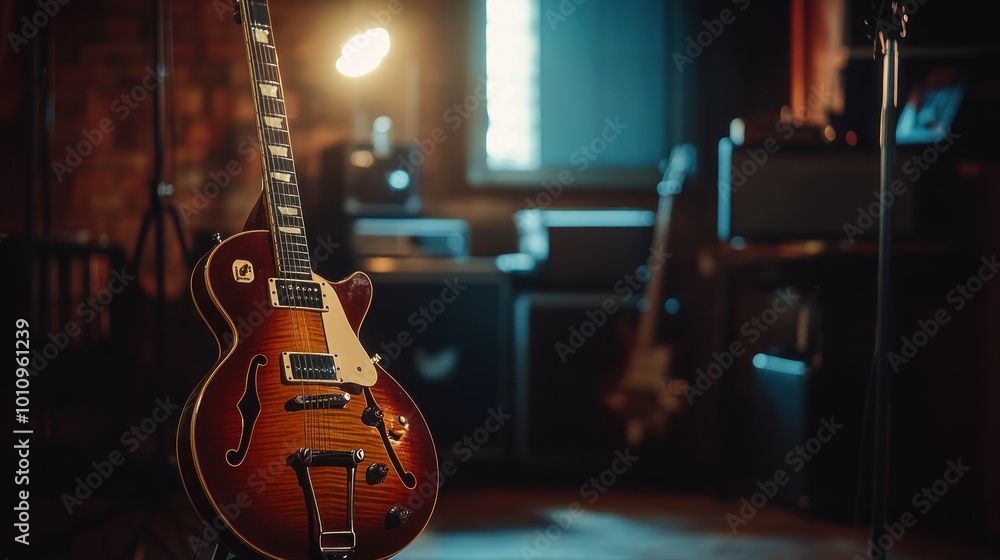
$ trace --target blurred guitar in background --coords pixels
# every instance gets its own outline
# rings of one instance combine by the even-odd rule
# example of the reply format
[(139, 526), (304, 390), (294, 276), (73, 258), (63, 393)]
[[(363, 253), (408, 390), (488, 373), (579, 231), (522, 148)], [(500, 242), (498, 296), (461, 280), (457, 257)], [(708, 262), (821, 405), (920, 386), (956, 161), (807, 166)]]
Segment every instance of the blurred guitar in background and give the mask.
[[(670, 371), (673, 363), (674, 347), (656, 340), (664, 307), (664, 292), (667, 264), (652, 262), (649, 267), (649, 278), (645, 285), (642, 306), (623, 374), (614, 389), (605, 397), (606, 405), (618, 422), (629, 445), (638, 446), (652, 439), (660, 439), (667, 433), (671, 419), (682, 412), (685, 406), (683, 396), (685, 381), (671, 378)], [(665, 166), (663, 178), (657, 187), (659, 197), (655, 220), (651, 249), (653, 253), (668, 254), (669, 230), (674, 196), (680, 193), (687, 177), (693, 173), (696, 165), (696, 149), (691, 144), (680, 144), (673, 148)]]

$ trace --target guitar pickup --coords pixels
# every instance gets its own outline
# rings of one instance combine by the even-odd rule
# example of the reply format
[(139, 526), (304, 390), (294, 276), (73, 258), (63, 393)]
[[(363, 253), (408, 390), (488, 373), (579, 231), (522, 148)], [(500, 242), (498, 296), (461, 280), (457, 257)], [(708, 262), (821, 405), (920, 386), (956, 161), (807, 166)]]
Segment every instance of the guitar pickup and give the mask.
[(320, 310), (325, 311), (329, 310), (329, 306), (324, 303), (325, 295), (319, 282), (286, 279), (268, 278), (270, 304), (272, 308), (286, 308)]
[(288, 401), (285, 406), (285, 410), (291, 412), (295, 411), (325, 409), (343, 409), (349, 403), (351, 398), (349, 394), (345, 393), (332, 393), (334, 394), (316, 395), (299, 395)]
[(305, 382), (313, 384), (338, 384), (342, 382), (338, 374), (340, 367), (337, 362), (337, 356), (332, 354), (308, 353), (295, 353), (283, 352), (281, 356), (281, 367), (285, 380), (290, 383), (299, 382)]

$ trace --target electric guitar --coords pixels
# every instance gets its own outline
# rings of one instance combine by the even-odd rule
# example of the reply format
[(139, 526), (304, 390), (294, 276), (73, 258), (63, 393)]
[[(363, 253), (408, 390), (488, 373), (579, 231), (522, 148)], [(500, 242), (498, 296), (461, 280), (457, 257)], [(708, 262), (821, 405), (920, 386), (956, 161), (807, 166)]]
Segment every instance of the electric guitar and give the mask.
[[(618, 385), (606, 398), (606, 404), (622, 425), (628, 445), (638, 445), (653, 437), (662, 436), (672, 415), (679, 413), (682, 408), (683, 381), (671, 380), (669, 373), (673, 359), (673, 347), (655, 341), (664, 304), (663, 293), (666, 263), (660, 263), (658, 267), (650, 266), (650, 274), (644, 289), (645, 306), (641, 312), (626, 364), (625, 372), (620, 379)], [(653, 249), (663, 253), (668, 249), (669, 227), (674, 195), (680, 193), (687, 177), (693, 173), (696, 161), (696, 149), (691, 144), (680, 144), (672, 149), (663, 177), (657, 187), (659, 198), (654, 224)]]
[(243, 231), (221, 242), (198, 262), (190, 280), (195, 306), (219, 343), (219, 360), (192, 393), (183, 410), (178, 429), (177, 454), (180, 473), (187, 495), (205, 522), (205, 534), (241, 557), (296, 560), (372, 560), (392, 557), (422, 533), (436, 504), (438, 485), (436, 451), (425, 420), (409, 396), (362, 347), (357, 334), (371, 302), (370, 278), (359, 272), (339, 282), (329, 282), (312, 271), (290, 143), (284, 101), (266, 0), (240, 0), (236, 19), (242, 24), (250, 68), (264, 177), (262, 194)]

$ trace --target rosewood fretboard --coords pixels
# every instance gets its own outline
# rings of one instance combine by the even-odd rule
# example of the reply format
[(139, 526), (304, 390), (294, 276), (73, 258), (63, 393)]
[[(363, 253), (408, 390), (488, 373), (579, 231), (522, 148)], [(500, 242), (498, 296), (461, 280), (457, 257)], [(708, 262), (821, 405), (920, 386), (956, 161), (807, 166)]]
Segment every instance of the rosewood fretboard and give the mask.
[(293, 160), (284, 99), (277, 58), (266, 0), (240, 0), (239, 7), (248, 55), (262, 159), (264, 194), (268, 209), (270, 231), (274, 246), (275, 262), (279, 275), (284, 278), (308, 280), (312, 278), (308, 247), (295, 168)]

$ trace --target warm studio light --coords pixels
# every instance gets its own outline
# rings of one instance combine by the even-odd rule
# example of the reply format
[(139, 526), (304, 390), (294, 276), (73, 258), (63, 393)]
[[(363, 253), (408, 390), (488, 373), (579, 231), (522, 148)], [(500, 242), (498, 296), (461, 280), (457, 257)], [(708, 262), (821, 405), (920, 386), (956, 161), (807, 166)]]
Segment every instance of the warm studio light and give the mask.
[(351, 164), (357, 167), (366, 168), (370, 167), (374, 162), (374, 157), (371, 151), (365, 150), (358, 150), (351, 153), (349, 157), (349, 160)]
[(357, 77), (365, 74), (375, 69), (389, 52), (390, 44), (389, 33), (383, 28), (374, 28), (351, 38), (342, 49), (342, 54), (336, 62), (336, 67), (339, 72), (348, 77)]
[(388, 117), (383, 115), (376, 118), (373, 123), (372, 132), (372, 140), (373, 150), (376, 156), (381, 159), (389, 157), (391, 150), (390, 132), (392, 127), (392, 120)]

